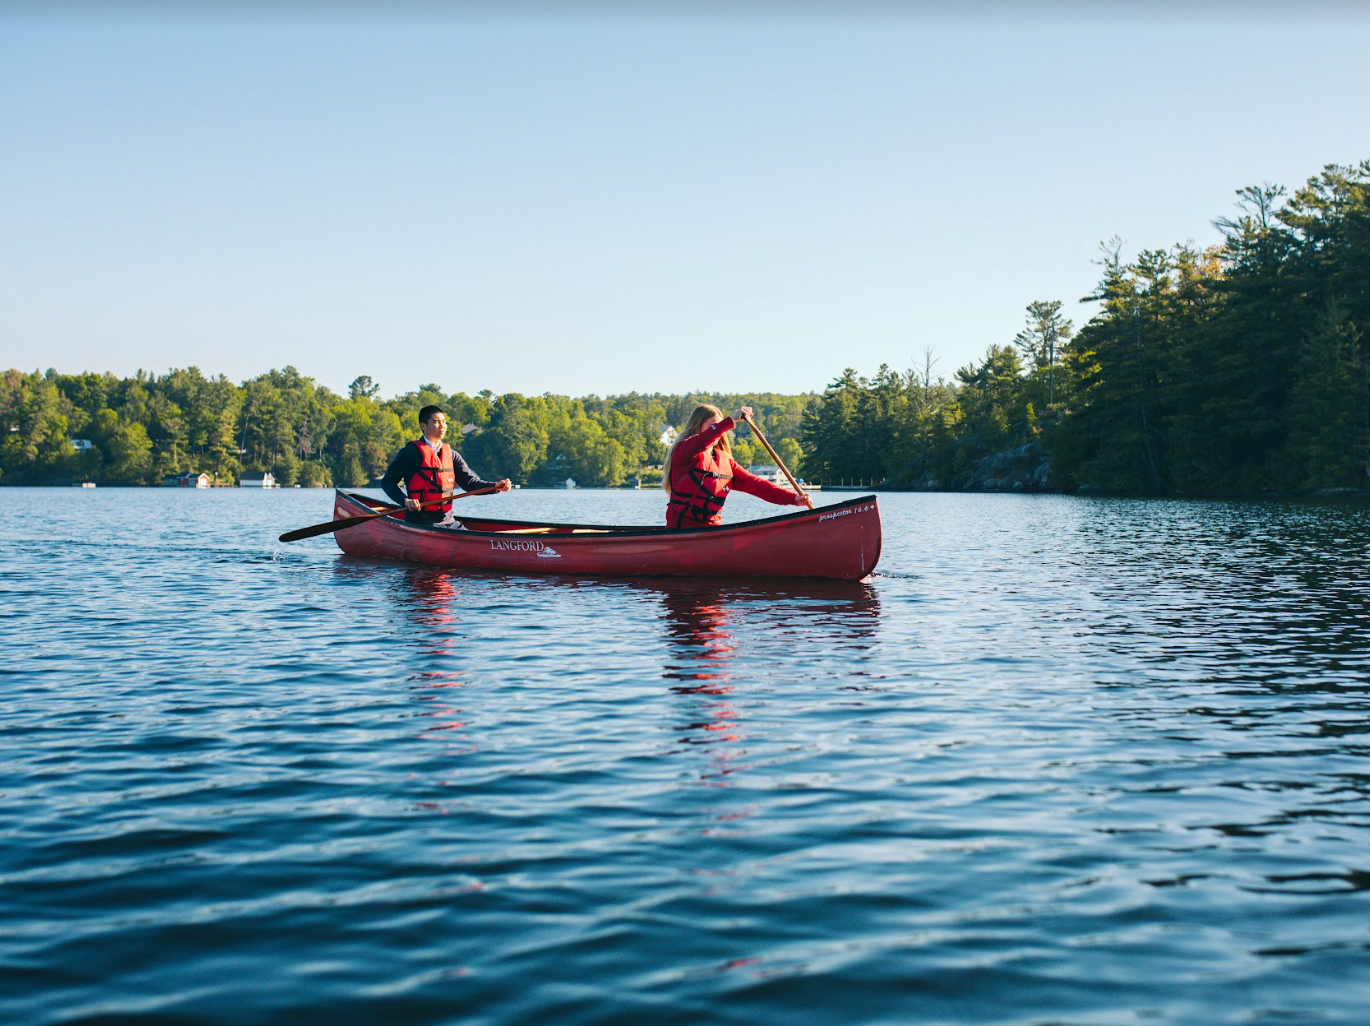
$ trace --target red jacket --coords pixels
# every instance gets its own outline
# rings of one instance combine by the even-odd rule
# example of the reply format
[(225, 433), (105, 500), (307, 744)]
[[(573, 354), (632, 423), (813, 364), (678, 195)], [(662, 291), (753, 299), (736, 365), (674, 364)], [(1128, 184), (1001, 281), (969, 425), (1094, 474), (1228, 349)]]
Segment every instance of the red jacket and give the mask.
[(791, 505), (795, 504), (795, 493), (750, 473), (727, 454), (716, 449), (716, 444), (734, 425), (732, 418), (727, 418), (714, 425), (677, 442), (671, 456), (671, 464), (666, 469), (669, 479), (671, 495), (667, 510), (666, 525), (672, 528), (700, 528), (720, 525), (722, 507), (730, 490), (734, 488), (776, 504)]

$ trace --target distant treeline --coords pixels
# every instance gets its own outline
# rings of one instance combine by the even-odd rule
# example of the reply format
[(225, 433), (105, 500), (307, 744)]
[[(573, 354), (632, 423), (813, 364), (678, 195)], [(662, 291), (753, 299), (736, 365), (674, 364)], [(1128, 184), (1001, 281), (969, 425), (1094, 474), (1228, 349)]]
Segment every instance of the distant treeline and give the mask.
[(803, 420), (804, 471), (812, 478), (852, 477), (911, 487), (972, 488), (978, 468), (1013, 450), (1041, 454), (1052, 489), (1166, 493), (1247, 493), (1370, 487), (1370, 361), (1365, 333), (1370, 323), (1370, 165), (1370, 160), (1354, 167), (1329, 166), (1289, 197), (1280, 186), (1242, 188), (1236, 215), (1216, 221), (1224, 242), (1200, 251), (1189, 245), (1143, 252), (1127, 263), (1116, 238), (1103, 246), (1102, 278), (1093, 296), (1103, 309), (1075, 334), (1056, 301), (1029, 304), (1026, 326), (1011, 345), (992, 345), (981, 363), (957, 370), (952, 382), (933, 382), (929, 367), (903, 374), (884, 368), (870, 381), (849, 370), (826, 390)]
[[(1370, 165), (1330, 166), (1291, 196), (1271, 185), (1241, 189), (1236, 216), (1217, 220), (1224, 242), (1201, 251), (1187, 244), (1123, 259), (1119, 239), (1103, 246), (1098, 314), (1076, 333), (1056, 300), (1029, 303), (1024, 329), (948, 379), (934, 378), (931, 351), (920, 368), (901, 373), (883, 366), (872, 380), (849, 369), (820, 395), (621, 395), (608, 398), (447, 393), (435, 384), (383, 401), (370, 377), (358, 377), (344, 398), (288, 367), (239, 384), (192, 369), (120, 379), (108, 374), (6, 373), (0, 381), (0, 482), (12, 484), (65, 483), (147, 484), (184, 471), (206, 471), (229, 483), (243, 470), (271, 471), (281, 484), (362, 486), (376, 479), (403, 442), (418, 435), (417, 410), (436, 402), (450, 414), (449, 438), (482, 474), (530, 484), (616, 485), (661, 465), (664, 427), (680, 428), (697, 401), (713, 402), (729, 411), (749, 402), (784, 460), (813, 482), (857, 481), (915, 488), (1003, 487), (1006, 455), (1031, 471), (1017, 486), (1155, 493), (1229, 493), (1370, 487), (1370, 370), (1364, 329), (1370, 324)], [(769, 460), (742, 429), (734, 453), (744, 465)]]
[[(417, 413), (424, 404), (442, 405), (450, 420), (448, 439), (480, 473), (526, 485), (561, 484), (569, 477), (587, 486), (616, 486), (661, 464), (664, 428), (680, 428), (697, 402), (711, 402), (732, 410), (744, 400), (755, 406), (763, 429), (787, 458), (797, 460), (800, 423), (809, 396), (757, 395), (625, 395), (606, 398), (448, 393), (436, 384), (386, 400), (369, 377), (357, 377), (344, 398), (288, 366), (236, 385), (222, 375), (210, 379), (193, 366), (163, 374), (118, 378), (110, 374), (7, 371), (0, 380), (0, 482), (7, 484), (59, 484), (82, 481), (119, 485), (155, 484), (172, 475), (203, 471), (230, 485), (242, 471), (270, 471), (281, 485), (362, 487), (376, 480), (405, 441), (419, 436)], [(744, 463), (765, 461), (766, 454), (739, 437), (736, 454)]]

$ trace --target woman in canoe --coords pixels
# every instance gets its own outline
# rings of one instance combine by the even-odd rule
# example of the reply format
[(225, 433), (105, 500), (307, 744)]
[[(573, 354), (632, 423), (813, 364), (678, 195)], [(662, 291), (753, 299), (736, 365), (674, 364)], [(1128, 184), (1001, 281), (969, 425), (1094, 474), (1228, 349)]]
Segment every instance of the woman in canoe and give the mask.
[[(733, 488), (780, 505), (812, 506), (808, 498), (751, 474), (732, 459), (729, 433), (735, 425), (735, 418), (725, 417), (717, 407), (705, 404), (696, 407), (687, 422), (683, 432), (666, 454), (662, 484), (670, 496), (667, 512), (667, 526), (673, 528), (701, 528), (721, 525), (721, 509), (729, 492)], [(737, 415), (738, 420), (753, 417), (752, 407), (742, 406)]]

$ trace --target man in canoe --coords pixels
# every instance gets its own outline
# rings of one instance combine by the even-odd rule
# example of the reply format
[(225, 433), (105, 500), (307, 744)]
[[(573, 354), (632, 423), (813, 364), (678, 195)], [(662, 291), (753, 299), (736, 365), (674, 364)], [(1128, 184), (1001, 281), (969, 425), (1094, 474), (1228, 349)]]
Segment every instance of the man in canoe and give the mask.
[(700, 528), (720, 525), (722, 507), (730, 490), (734, 488), (776, 504), (813, 507), (808, 497), (753, 475), (733, 460), (728, 432), (735, 426), (735, 420), (752, 418), (752, 407), (741, 406), (736, 418), (725, 417), (717, 407), (706, 404), (695, 407), (682, 433), (667, 453), (664, 465), (662, 486), (670, 495), (667, 511), (667, 526), (673, 528)]
[[(462, 525), (453, 518), (451, 501), (439, 503), (435, 501), (453, 494), (457, 485), (465, 491), (491, 487), (500, 492), (511, 490), (511, 483), (507, 478), (497, 482), (482, 480), (471, 470), (462, 457), (443, 441), (447, 428), (447, 416), (438, 406), (428, 405), (421, 409), (418, 418), (423, 437), (406, 444), (390, 464), (381, 482), (382, 489), (392, 501), (406, 508), (406, 522), (458, 528)], [(404, 493), (398, 488), (402, 481), (405, 487)]]

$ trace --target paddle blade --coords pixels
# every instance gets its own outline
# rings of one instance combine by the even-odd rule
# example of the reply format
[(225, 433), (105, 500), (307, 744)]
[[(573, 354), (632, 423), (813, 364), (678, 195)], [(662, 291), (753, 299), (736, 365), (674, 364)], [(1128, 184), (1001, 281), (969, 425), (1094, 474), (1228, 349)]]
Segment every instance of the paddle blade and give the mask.
[(335, 532), (376, 518), (386, 514), (380, 513), (340, 519), (318, 524), (285, 533), (278, 537), (280, 542), (290, 542)]

